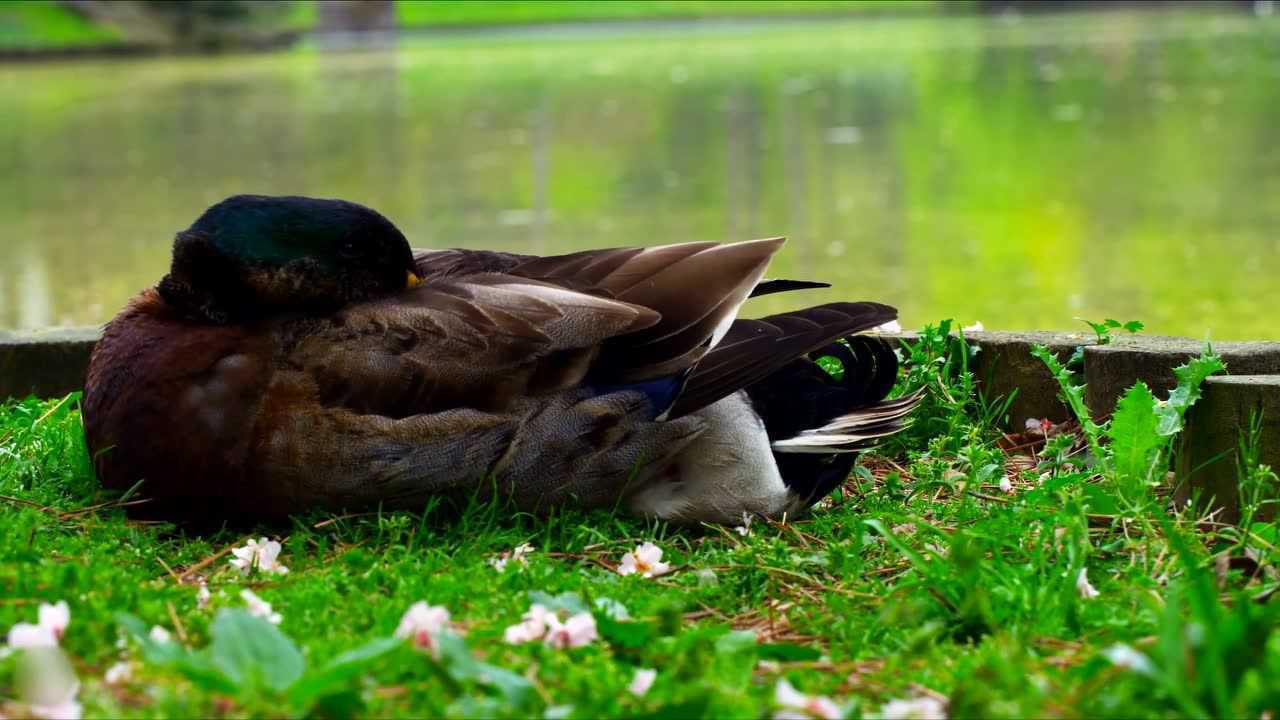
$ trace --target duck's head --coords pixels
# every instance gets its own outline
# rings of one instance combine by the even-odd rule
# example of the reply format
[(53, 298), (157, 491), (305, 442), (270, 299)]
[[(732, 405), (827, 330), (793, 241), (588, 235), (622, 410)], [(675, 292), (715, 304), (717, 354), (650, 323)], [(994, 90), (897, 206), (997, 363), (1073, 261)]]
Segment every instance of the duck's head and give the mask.
[(206, 210), (191, 227), (175, 236), (170, 273), (158, 285), (164, 299), (189, 315), (215, 322), (249, 322), (277, 312), (331, 311), (352, 302), (394, 294), (418, 284), (409, 245), (403, 234), (384, 216), (364, 206), (340, 200), (240, 195), (228, 198)]

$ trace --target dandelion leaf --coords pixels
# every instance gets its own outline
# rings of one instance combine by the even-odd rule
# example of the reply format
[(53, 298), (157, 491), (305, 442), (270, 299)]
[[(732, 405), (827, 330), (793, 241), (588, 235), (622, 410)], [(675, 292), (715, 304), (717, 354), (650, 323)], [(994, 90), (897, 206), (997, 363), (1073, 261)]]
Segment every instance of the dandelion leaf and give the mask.
[(210, 651), (212, 663), (226, 675), (238, 683), (260, 681), (275, 692), (283, 692), (303, 675), (304, 659), (297, 646), (274, 625), (243, 610), (224, 610), (219, 611), (212, 625)]
[(1163, 436), (1171, 436), (1182, 430), (1184, 414), (1202, 395), (1201, 385), (1210, 376), (1226, 370), (1226, 366), (1221, 357), (1214, 352), (1211, 346), (1206, 345), (1203, 354), (1174, 369), (1177, 384), (1167, 400), (1159, 409), (1158, 433)]
[(1146, 482), (1149, 478), (1159, 452), (1165, 441), (1163, 436), (1157, 432), (1156, 399), (1146, 384), (1139, 381), (1127, 391), (1118, 402), (1108, 433), (1110, 437), (1114, 468), (1119, 477)]

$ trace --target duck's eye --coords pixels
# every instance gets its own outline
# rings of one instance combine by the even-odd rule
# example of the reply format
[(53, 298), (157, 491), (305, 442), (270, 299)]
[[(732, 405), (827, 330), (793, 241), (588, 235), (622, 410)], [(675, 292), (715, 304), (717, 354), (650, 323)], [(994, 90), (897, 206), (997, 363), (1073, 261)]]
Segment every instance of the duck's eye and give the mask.
[(341, 257), (349, 259), (358, 257), (360, 254), (360, 249), (357, 243), (353, 241), (347, 241), (342, 243), (339, 248), (338, 252)]

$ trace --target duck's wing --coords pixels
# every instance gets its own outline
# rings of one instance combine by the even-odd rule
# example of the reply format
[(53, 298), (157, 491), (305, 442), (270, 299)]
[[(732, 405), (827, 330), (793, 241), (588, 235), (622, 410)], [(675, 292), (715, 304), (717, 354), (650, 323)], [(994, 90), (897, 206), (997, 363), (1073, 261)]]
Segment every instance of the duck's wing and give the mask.
[[(556, 282), (565, 286), (600, 292), (599, 282), (608, 271), (643, 251), (639, 246), (586, 251), (565, 255), (541, 257), (533, 255), (495, 251), (454, 248), (441, 250), (413, 249), (417, 274), (426, 280), (482, 273), (503, 273)], [(829, 283), (814, 281), (783, 279), (763, 279), (750, 291), (749, 298), (782, 292), (830, 287)]]
[(277, 512), (309, 507), (418, 506), (434, 495), (482, 491), (511, 495), (522, 509), (541, 509), (571, 500), (588, 507), (616, 503), (626, 496), (629, 481), (642, 485), (703, 430), (699, 417), (655, 421), (676, 395), (688, 371), (727, 328), (781, 240), (723, 246), (667, 247), (598, 255), (578, 268), (596, 292), (584, 292), (553, 282), (563, 265), (540, 258), (534, 271), (545, 279), (495, 273), (430, 277), (420, 287), (394, 298), (352, 306), (326, 319), (305, 318), (277, 329), (281, 362), (257, 420), (248, 485), (260, 489), (262, 506)]
[(824, 346), (838, 338), (867, 330), (897, 318), (897, 310), (890, 306), (872, 302), (844, 302), (823, 305), (755, 320), (740, 319), (735, 321), (723, 341), (695, 368), (669, 414), (673, 418), (693, 412), (766, 377), (795, 359)]
[(585, 253), (523, 262), (507, 273), (428, 277), (421, 287), (391, 298), (355, 305), (324, 319), (304, 318), (279, 329), (285, 364), (312, 375), (326, 404), (395, 417), (454, 408), (497, 409), (525, 396), (541, 396), (588, 383), (602, 392), (655, 382), (645, 389), (657, 404), (670, 404), (688, 371), (724, 335), (782, 239), (722, 245), (706, 243)]
[(506, 273), (521, 263), (534, 259), (536, 256), (506, 252), (455, 248), (439, 250), (416, 248), (412, 250), (417, 274), (425, 280), (489, 273)]

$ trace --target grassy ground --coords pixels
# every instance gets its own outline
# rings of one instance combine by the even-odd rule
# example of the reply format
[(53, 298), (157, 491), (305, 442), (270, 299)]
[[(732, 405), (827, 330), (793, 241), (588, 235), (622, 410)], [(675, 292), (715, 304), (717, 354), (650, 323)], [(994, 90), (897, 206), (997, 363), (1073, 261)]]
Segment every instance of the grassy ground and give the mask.
[[(1210, 358), (1189, 369), (1184, 393), (1161, 405), (1135, 390), (1108, 428), (1057, 427), (1047, 442), (1035, 433), (1002, 438), (988, 423), (1000, 411), (974, 395), (964, 345), (932, 331), (910, 353), (903, 387), (926, 387), (928, 398), (910, 434), (862, 464), (840, 496), (800, 523), (754, 523), (747, 535), (721, 528), (680, 529), (603, 514), (571, 512), (540, 520), (483, 504), (451, 519), (440, 512), (298, 517), (291, 526), (193, 536), (166, 525), (127, 521), (118, 498), (103, 496), (92, 479), (75, 398), (5, 404), (0, 415), (0, 628), (36, 620), (37, 602), (67, 601), (72, 618), (62, 644), (79, 678), (86, 716), (323, 716), (760, 717), (777, 712), (774, 689), (782, 677), (803, 691), (833, 697), (849, 717), (875, 717), (894, 699), (932, 697), (945, 701), (950, 716), (1264, 717), (1280, 706), (1280, 634), (1277, 628), (1276, 525), (1249, 521), (1243, 530), (1194, 521), (1189, 511), (1170, 513), (1160, 494), (1170, 436), (1156, 428), (1174, 429), (1199, 377), (1215, 369)], [(595, 610), (602, 639), (574, 650), (503, 643), (503, 633), (536, 600)], [(443, 639), (440, 659), (389, 639), (406, 609), (419, 599), (449, 608), (461, 639)], [(227, 561), (230, 548), (262, 535), (280, 538), (288, 574), (241, 576)], [(622, 577), (613, 570), (623, 554), (644, 540), (657, 543), (676, 570), (661, 578)], [(239, 611), (249, 587), (284, 617), (278, 630)], [(135, 639), (118, 646), (123, 627), (148, 628), (167, 627), (179, 645)], [(489, 560), (524, 542), (536, 547), (527, 564), (496, 571)], [(20, 652), (0, 661), (0, 696), (15, 700)], [(639, 667), (658, 669), (653, 689), (640, 698), (625, 690)], [(103, 674), (122, 659), (133, 663), (132, 679), (107, 684)], [(197, 578), (213, 592), (207, 610), (197, 607)], [(1249, 487), (1261, 487), (1275, 477), (1254, 467)], [(1083, 570), (1097, 595), (1079, 582)]]
[[(396, 5), (397, 21), (403, 27), (509, 25), (549, 22), (569, 22), (595, 20), (636, 20), (726, 17), (743, 17), (936, 12), (942, 10), (945, 3), (940, 0), (615, 0), (608, 2), (589, 0), (515, 0), (494, 3), (447, 0), (400, 0)], [(959, 9), (957, 0), (952, 9)]]
[(116, 44), (122, 39), (119, 33), (112, 28), (90, 22), (74, 12), (46, 0), (7, 0), (0, 4), (0, 49), (36, 50), (87, 47)]
[[(400, 0), (396, 7), (397, 23), (405, 28), (504, 25), (601, 20), (628, 20), (890, 13), (897, 14), (941, 11), (943, 0), (613, 0), (604, 3), (591, 0), (509, 0), (502, 2), (472, 2), (461, 0)], [(0, 3), (0, 50), (53, 50), (117, 45), (127, 39), (115, 28), (91, 21), (51, 0), (6, 0)], [(281, 27), (309, 28), (317, 21), (314, 2), (296, 1), (286, 17), (278, 20)], [(962, 0), (949, 0), (950, 9), (955, 9)]]

